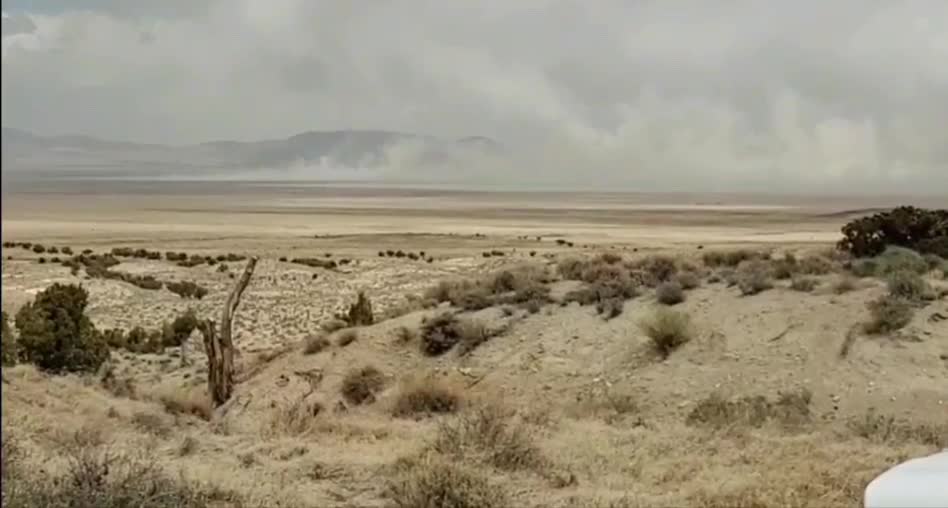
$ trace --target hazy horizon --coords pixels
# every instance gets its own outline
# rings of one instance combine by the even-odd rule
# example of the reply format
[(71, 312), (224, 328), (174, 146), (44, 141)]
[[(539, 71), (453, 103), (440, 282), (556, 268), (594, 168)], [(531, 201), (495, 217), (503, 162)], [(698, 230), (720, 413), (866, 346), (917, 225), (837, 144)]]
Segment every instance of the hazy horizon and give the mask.
[[(466, 150), (431, 160), (430, 147), (402, 139), (357, 145), (371, 155), (362, 177), (377, 181), (446, 181), (468, 186), (563, 187), (676, 191), (808, 193), (930, 193), (948, 186), (948, 4), (932, 0), (881, 4), (850, 0), (835, 2), (735, 2), (724, 4), (603, 1), (594, 5), (564, 0), (443, 4), (419, 1), (396, 2), (261, 0), (224, 1), (13, 0), (3, 2), (2, 125), (46, 135), (76, 134), (111, 140), (181, 146), (227, 139), (244, 143), (282, 139), (309, 131), (385, 131), (433, 136), (447, 141), (482, 135), (506, 147), (503, 153)], [(298, 152), (285, 151), (273, 162), (239, 159), (227, 163), (230, 177), (319, 179), (338, 171), (343, 180), (361, 159), (351, 146), (333, 145), (327, 153), (346, 152), (347, 162), (305, 158), (287, 164)], [(153, 158), (186, 168), (209, 163), (189, 159), (190, 153), (169, 152)], [(108, 154), (102, 167), (117, 167), (125, 154)], [(16, 165), (3, 148), (6, 171)], [(150, 171), (159, 178), (164, 170), (157, 163)], [(228, 155), (223, 152), (207, 159), (215, 163)], [(132, 160), (124, 170), (139, 169)]]

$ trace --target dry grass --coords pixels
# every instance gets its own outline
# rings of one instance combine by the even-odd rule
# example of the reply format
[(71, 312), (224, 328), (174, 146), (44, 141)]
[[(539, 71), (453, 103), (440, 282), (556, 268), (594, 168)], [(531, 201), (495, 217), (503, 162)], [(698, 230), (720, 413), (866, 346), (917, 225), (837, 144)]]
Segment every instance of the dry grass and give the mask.
[(762, 396), (747, 396), (732, 400), (728, 400), (716, 393), (700, 401), (685, 419), (688, 424), (721, 428), (741, 425), (759, 427), (771, 421), (787, 426), (796, 426), (810, 422), (811, 416), (809, 405), (813, 396), (807, 389), (794, 392), (779, 393), (776, 400), (772, 401)]
[(133, 506), (137, 508), (204, 508), (216, 505), (253, 506), (235, 495), (166, 475), (157, 467), (155, 461), (143, 454), (127, 454), (104, 442), (94, 432), (78, 431), (61, 445), (59, 459), (62, 467), (52, 469), (30, 465), (6, 428), (3, 431), (3, 459), (2, 472), (3, 506), (11, 508), (45, 507), (52, 508), (124, 508)]
[(935, 425), (931, 424), (918, 424), (894, 417), (879, 414), (873, 410), (869, 410), (862, 418), (852, 419), (846, 423), (848, 427), (856, 436), (878, 443), (901, 445), (907, 443), (916, 443), (941, 449), (948, 446), (948, 424)]
[(662, 357), (666, 357), (683, 345), (691, 340), (694, 333), (690, 318), (687, 314), (664, 308), (656, 308), (653, 314), (639, 323), (642, 332), (650, 339), (653, 347)]
[(819, 285), (819, 281), (813, 277), (796, 276), (791, 280), (790, 288), (795, 291), (804, 292), (811, 292)]
[(463, 398), (462, 392), (459, 387), (439, 376), (430, 375), (422, 377), (414, 377), (402, 383), (393, 404), (392, 411), (393, 416), (400, 418), (410, 418), (419, 419), (440, 414), (454, 413), (460, 409)]
[(710, 251), (704, 254), (702, 259), (706, 266), (714, 268), (721, 267), (736, 267), (743, 262), (751, 260), (763, 259), (766, 257), (763, 253), (747, 249), (739, 249), (728, 251)]
[(188, 415), (195, 416), (209, 422), (212, 419), (214, 411), (209, 397), (204, 389), (195, 389), (179, 388), (164, 390), (157, 395), (157, 399), (168, 414), (179, 415)]
[(273, 435), (282, 436), (298, 436), (313, 432), (318, 418), (324, 411), (323, 403), (316, 401), (308, 401), (301, 398), (288, 404), (279, 405), (273, 408), (269, 415), (268, 429)]
[(361, 368), (349, 371), (342, 380), (341, 393), (345, 400), (350, 403), (356, 405), (366, 404), (374, 402), (378, 393), (385, 387), (385, 376), (376, 368), (372, 366), (366, 366)]
[(327, 337), (323, 334), (310, 334), (304, 340), (304, 345), (302, 351), (304, 355), (311, 355), (319, 353), (331, 347), (331, 343)]
[(404, 466), (394, 480), (389, 482), (387, 496), (394, 508), (505, 508), (511, 506), (509, 498), (502, 485), (492, 483), (486, 475), (473, 468), (459, 464), (433, 454), (429, 454)]
[(852, 276), (844, 275), (839, 278), (833, 285), (832, 288), (834, 294), (841, 295), (852, 291), (856, 289), (857, 285), (856, 280)]
[(480, 463), (505, 471), (533, 470), (542, 471), (548, 464), (527, 428), (513, 420), (513, 412), (495, 403), (487, 403), (474, 406), (461, 413), (452, 420), (441, 423), (436, 437), (429, 450), (458, 461)]

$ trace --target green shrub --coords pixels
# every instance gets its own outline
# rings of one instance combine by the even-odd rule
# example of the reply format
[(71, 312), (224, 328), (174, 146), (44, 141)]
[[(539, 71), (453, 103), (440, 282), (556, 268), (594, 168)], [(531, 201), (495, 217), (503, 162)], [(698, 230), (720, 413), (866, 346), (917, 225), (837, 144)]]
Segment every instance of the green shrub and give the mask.
[(2, 359), (2, 365), (6, 366), (15, 364), (18, 359), (17, 345), (16, 340), (9, 325), (7, 312), (2, 311), (2, 323), (0, 323), (0, 343)]
[(660, 307), (649, 317), (641, 321), (639, 325), (644, 334), (650, 338), (654, 349), (663, 357), (667, 357), (678, 348), (692, 339), (693, 331), (690, 318), (687, 314)]
[(85, 313), (88, 302), (88, 292), (79, 285), (65, 285), (57, 283), (38, 294), (33, 302), (24, 305), (16, 315), (16, 326), (19, 332), (19, 349), (24, 360), (37, 365), (40, 369), (57, 372), (95, 371), (109, 356), (109, 350), (101, 335)]
[(928, 263), (919, 253), (909, 249), (901, 247), (887, 247), (884, 252), (877, 257), (877, 268), (876, 275), (885, 276), (893, 273), (906, 271), (921, 274), (928, 272)]
[(914, 314), (914, 308), (912, 304), (909, 300), (890, 294), (869, 302), (868, 307), (870, 312), (871, 318), (865, 327), (866, 332), (873, 334), (878, 334), (889, 333), (903, 328), (911, 322)]
[(887, 278), (887, 286), (890, 294), (902, 298), (916, 302), (932, 298), (932, 290), (928, 283), (917, 273), (903, 270), (891, 273)]

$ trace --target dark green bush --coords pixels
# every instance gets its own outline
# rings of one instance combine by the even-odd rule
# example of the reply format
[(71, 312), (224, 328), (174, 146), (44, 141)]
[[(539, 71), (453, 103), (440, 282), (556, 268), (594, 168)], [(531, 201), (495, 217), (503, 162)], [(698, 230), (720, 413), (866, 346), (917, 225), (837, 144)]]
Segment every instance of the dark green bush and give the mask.
[(65, 285), (57, 283), (39, 293), (33, 301), (22, 307), (16, 316), (16, 326), (19, 332), (18, 343), (22, 359), (48, 371), (61, 372), (95, 371), (109, 356), (107, 345), (84, 311), (88, 304), (88, 292), (79, 285)]
[(875, 256), (881, 253), (889, 246), (900, 246), (927, 253), (948, 257), (948, 209), (929, 210), (907, 206), (903, 206), (892, 210), (857, 219), (846, 224), (842, 229), (843, 238), (837, 244), (838, 249), (859, 257)]
[(179, 281), (177, 282), (166, 282), (165, 287), (170, 291), (184, 298), (202, 299), (208, 293), (207, 289), (192, 281)]

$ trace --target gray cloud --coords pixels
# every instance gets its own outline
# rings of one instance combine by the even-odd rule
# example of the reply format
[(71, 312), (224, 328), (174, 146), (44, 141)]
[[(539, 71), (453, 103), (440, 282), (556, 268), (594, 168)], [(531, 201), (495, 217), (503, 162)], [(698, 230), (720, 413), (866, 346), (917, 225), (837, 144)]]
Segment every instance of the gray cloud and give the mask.
[[(603, 0), (599, 2), (524, 0), (517, 2), (345, 1), (268, 0), (152, 2), (88, 1), (43, 3), (42, 9), (14, 14), (32, 23), (32, 30), (3, 28), (3, 124), (48, 133), (78, 132), (112, 138), (179, 143), (228, 138), (249, 140), (284, 136), (311, 129), (387, 129), (455, 137), (484, 134), (513, 147), (503, 158), (475, 158), (441, 173), (478, 181), (496, 177), (524, 185), (560, 184), (670, 188), (809, 190), (948, 190), (948, 3), (940, 1), (868, 2), (862, 0), (777, 2), (677, 2)], [(407, 146), (391, 152), (390, 174), (420, 176)]]

